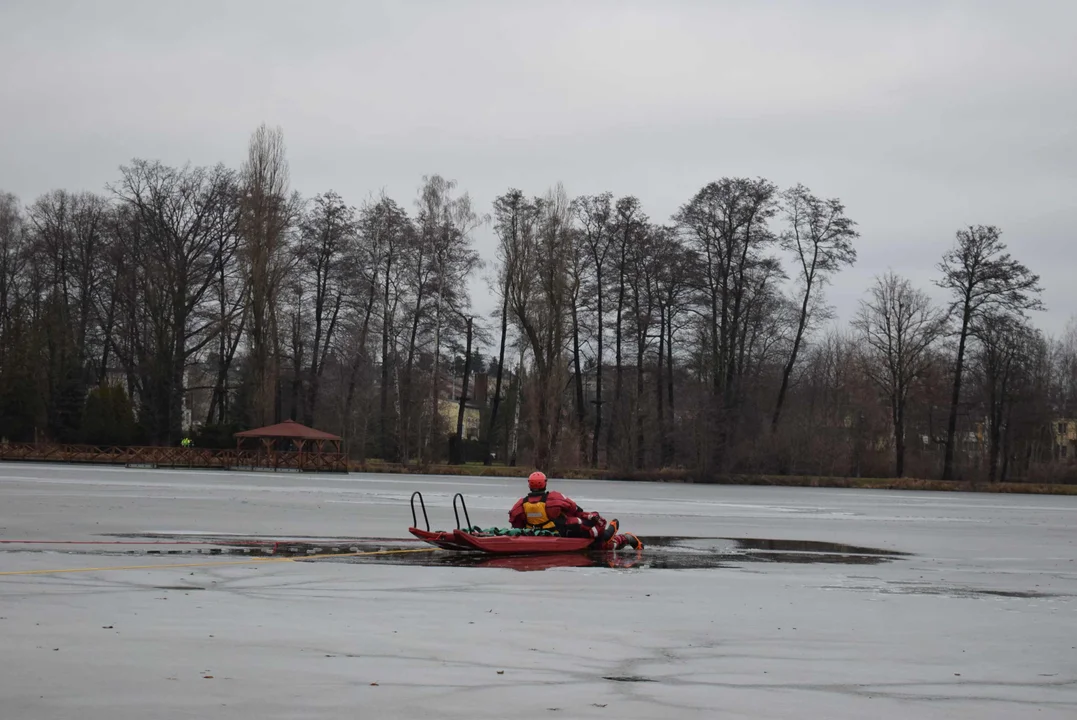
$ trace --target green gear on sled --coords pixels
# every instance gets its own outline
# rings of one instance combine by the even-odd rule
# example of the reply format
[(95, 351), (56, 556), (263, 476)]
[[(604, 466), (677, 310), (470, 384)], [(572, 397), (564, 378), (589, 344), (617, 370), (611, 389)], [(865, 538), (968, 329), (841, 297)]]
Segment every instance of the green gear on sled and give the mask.
[(478, 526), (473, 526), (466, 531), (475, 534), (479, 534), (493, 536), (507, 536), (514, 537), (518, 536), (537, 537), (560, 537), (560, 534), (554, 530), (550, 530), (526, 528), (522, 529), (493, 527), (489, 528), (482, 528)]

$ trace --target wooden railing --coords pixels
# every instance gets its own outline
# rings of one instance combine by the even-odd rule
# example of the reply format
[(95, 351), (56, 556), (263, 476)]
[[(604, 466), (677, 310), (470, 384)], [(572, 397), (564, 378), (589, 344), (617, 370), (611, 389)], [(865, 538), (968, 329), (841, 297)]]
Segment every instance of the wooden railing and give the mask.
[(243, 450), (233, 449), (216, 450), (212, 449), (152, 446), (110, 446), (0, 443), (0, 461), (83, 463), (145, 467), (196, 468), (270, 470), (301, 472), (348, 472), (347, 458), (343, 453), (329, 452), (267, 451), (260, 449)]

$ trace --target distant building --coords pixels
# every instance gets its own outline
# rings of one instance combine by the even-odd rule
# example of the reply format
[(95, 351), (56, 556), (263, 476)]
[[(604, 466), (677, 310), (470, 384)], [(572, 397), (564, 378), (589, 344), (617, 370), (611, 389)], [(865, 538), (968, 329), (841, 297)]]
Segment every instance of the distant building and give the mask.
[(1055, 455), (1058, 459), (1072, 462), (1077, 460), (1077, 419), (1067, 418), (1058, 418), (1051, 423), (1051, 434), (1054, 441)]
[[(464, 439), (471, 440), (478, 440), (481, 424), (481, 409), (470, 402), (466, 402), (464, 415), (463, 430)], [(439, 402), (439, 409), (444, 422), (450, 433), (455, 432), (458, 418), (459, 401), (442, 398)]]
[[(463, 423), (463, 437), (467, 440), (478, 440), (480, 435), (482, 412), (487, 402), (488, 380), (486, 373), (476, 373), (471, 376), (468, 389), (468, 397), (465, 402), (465, 409)], [(439, 411), (449, 432), (454, 433), (457, 426), (460, 396), (462, 391), (462, 377), (451, 377), (443, 373), (439, 403)]]

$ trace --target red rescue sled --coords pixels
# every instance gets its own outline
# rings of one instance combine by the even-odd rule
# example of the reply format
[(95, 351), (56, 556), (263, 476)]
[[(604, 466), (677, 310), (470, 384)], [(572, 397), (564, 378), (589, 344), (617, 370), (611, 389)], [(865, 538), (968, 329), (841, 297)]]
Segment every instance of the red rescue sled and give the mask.
[(478, 561), (473, 567), (507, 569), (524, 572), (542, 571), (555, 568), (567, 568), (590, 567), (601, 563), (590, 553), (571, 552), (573, 553), (548, 553), (524, 555), (491, 555)]
[(534, 536), (520, 535), (510, 536), (473, 534), (456, 529), (453, 533), (455, 541), (468, 546), (472, 549), (493, 554), (529, 554), (574, 552), (584, 550), (593, 545), (593, 538), (575, 538), (551, 536)]
[[(453, 497), (453, 506), (457, 527), (454, 531), (431, 531), (424, 500), (417, 490), (411, 497), (411, 508), (413, 516), (413, 524), (408, 531), (416, 537), (439, 548), (456, 551), (474, 551), (498, 555), (523, 555), (578, 552), (590, 548), (595, 541), (591, 538), (572, 538), (544, 535), (493, 535), (471, 532), (473, 527), (462, 495), (458, 493)], [(418, 527), (417, 518), (414, 502), (417, 496), (424, 516), (425, 530)], [(460, 515), (462, 508), (465, 524), (461, 528)]]
[(471, 546), (455, 541), (453, 531), (434, 531), (424, 530), (414, 527), (410, 527), (409, 532), (419, 539), (423, 541), (441, 548), (449, 550), (461, 551), (472, 550)]

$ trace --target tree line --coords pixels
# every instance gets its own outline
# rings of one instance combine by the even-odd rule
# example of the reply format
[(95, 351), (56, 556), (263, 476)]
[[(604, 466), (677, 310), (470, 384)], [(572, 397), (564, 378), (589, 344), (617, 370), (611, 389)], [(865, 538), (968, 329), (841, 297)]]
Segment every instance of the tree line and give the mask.
[[(235, 430), (290, 419), (342, 434), (351, 456), (406, 463), (474, 460), (531, 464), (544, 469), (588, 466), (628, 472), (680, 467), (702, 474), (780, 473), (1000, 479), (1065, 473), (1057, 423), (1077, 416), (1077, 327), (1055, 340), (1035, 329), (1029, 315), (1043, 309), (1039, 277), (1010, 254), (996, 226), (961, 228), (940, 254), (935, 281), (949, 302), (936, 306), (926, 291), (890, 271), (874, 279), (849, 326), (835, 329), (823, 292), (835, 276), (856, 264), (860, 231), (840, 200), (757, 178), (722, 178), (705, 185), (664, 222), (650, 219), (639, 198), (608, 193), (570, 198), (560, 184), (537, 197), (509, 188), (485, 213), (455, 182), (438, 175), (424, 177), (410, 208), (383, 194), (354, 207), (332, 190), (305, 199), (292, 189), (282, 132), (262, 126), (252, 135), (242, 167), (174, 167), (136, 158), (102, 194), (54, 190), (24, 206), (11, 194), (0, 194), (0, 433), (6, 441), (174, 444), (191, 431), (201, 444), (228, 444)], [(468, 283), (484, 276), (497, 303), (489, 317), (476, 314)], [(480, 258), (474, 236), (484, 226), (497, 235), (496, 257)], [(464, 436), (465, 411), (479, 415), (478, 432)]]

